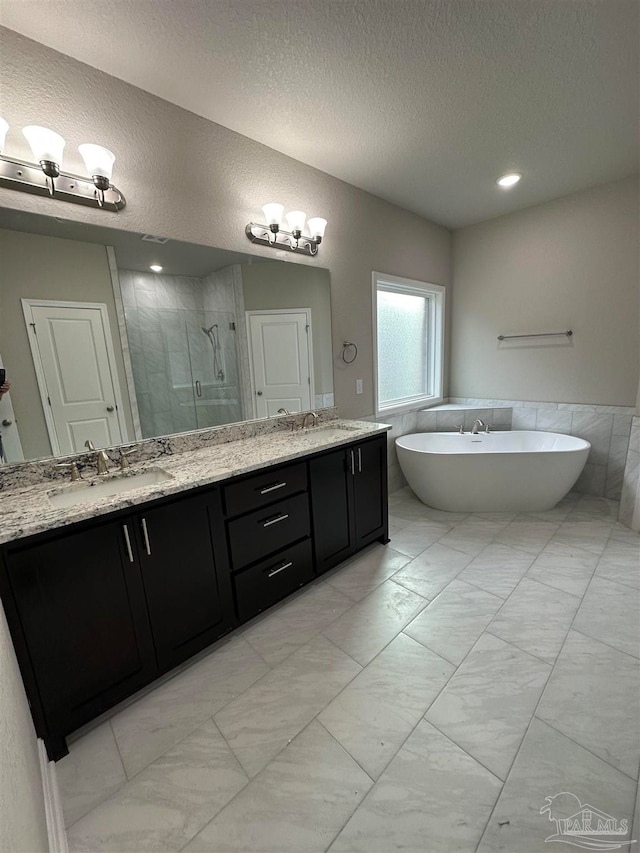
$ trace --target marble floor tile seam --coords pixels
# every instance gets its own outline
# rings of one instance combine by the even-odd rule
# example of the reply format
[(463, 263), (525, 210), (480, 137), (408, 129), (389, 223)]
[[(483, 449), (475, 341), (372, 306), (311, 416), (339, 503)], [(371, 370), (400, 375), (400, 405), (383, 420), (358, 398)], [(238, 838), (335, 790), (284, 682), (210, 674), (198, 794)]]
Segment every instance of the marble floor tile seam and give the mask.
[[(256, 780), (268, 771), (272, 763), (276, 761), (292, 742), (302, 735), (311, 725), (315, 723), (321, 726), (324, 730), (344, 753), (349, 757), (372, 782), (372, 789), (375, 784), (375, 780), (373, 780), (356, 759), (348, 751), (318, 719), (316, 715), (292, 738), (289, 741), (254, 777), (248, 778), (246, 784), (231, 797), (227, 803), (213, 817), (179, 848), (178, 853), (183, 850), (192, 842), (194, 838), (205, 830), (218, 816), (221, 811), (231, 805), (235, 799), (239, 797), (248, 785)], [(331, 842), (325, 849), (326, 850), (330, 847), (334, 840), (351, 818), (360, 804), (357, 804), (345, 822)], [(227, 739), (223, 736), (225, 743), (229, 745)], [(236, 754), (231, 750), (234, 755)]]
[(631, 776), (619, 767), (614, 765), (600, 754), (596, 753), (587, 745), (581, 743), (542, 717), (538, 717), (536, 707), (536, 711), (532, 717), (530, 724), (534, 719), (542, 723), (552, 729), (557, 733), (586, 752), (598, 759), (605, 764), (634, 783), (638, 783), (638, 777)]
[[(547, 677), (543, 686), (540, 691), (540, 695), (538, 700), (520, 740), (518, 747), (510, 764), (504, 780), (500, 780), (502, 784), (505, 785), (510, 771), (519, 754), (522, 744), (534, 718), (549, 680), (554, 670), (555, 666), (531, 653), (530, 651), (522, 649), (511, 642), (499, 637), (496, 638), (522, 654), (526, 654), (534, 660), (544, 664), (548, 667)], [(469, 753), (467, 749), (456, 741), (451, 735), (443, 732), (433, 720), (429, 719), (428, 722), (477, 762), (487, 769), (494, 776), (496, 776), (495, 772), (482, 763), (478, 757)], [(436, 700), (446, 688), (449, 683), (457, 674), (457, 669), (451, 675), (431, 704), (423, 716), (425, 720), (430, 709)], [(492, 633), (485, 629), (476, 642), (460, 664), (458, 668), (462, 667), (473, 650), (482, 639), (485, 633)], [(497, 635), (491, 634), (492, 637)]]
[[(530, 577), (529, 574), (530, 569), (533, 568), (534, 563), (523, 576), (523, 577), (528, 579), (557, 592), (567, 595), (571, 596), (577, 600), (582, 601), (586, 592), (582, 595), (579, 595), (575, 593), (553, 586), (545, 581), (541, 580), (537, 577)], [(593, 578), (593, 572), (589, 581), (589, 584), (591, 581), (592, 576)], [(506, 598), (505, 603), (509, 600)], [(517, 587), (513, 590), (517, 589)]]
[[(189, 738), (205, 725), (212, 724), (234, 757), (238, 760), (229, 742), (215, 722), (212, 715), (200, 723), (191, 731), (186, 734), (150, 762), (146, 766), (141, 768), (131, 776), (127, 776), (125, 770), (125, 780), (116, 788), (110, 791), (98, 801), (94, 803), (88, 811), (71, 824), (65, 828), (67, 832), (77, 823), (88, 815), (106, 801), (116, 796), (123, 788), (149, 769), (154, 763), (163, 759), (167, 753), (171, 752), (185, 740)], [(114, 735), (117, 750), (121, 760), (120, 748)], [(248, 777), (247, 781), (241, 790), (251, 781)]]
[[(452, 737), (441, 730), (432, 720), (428, 720), (423, 716), (416, 726), (423, 722), (427, 723), (439, 732), (444, 737), (453, 744), (487, 772), (499, 783), (501, 787), (505, 784), (505, 781), (501, 779), (477, 757), (473, 755), (464, 747), (455, 741)], [(528, 730), (531, 720), (526, 728)], [(518, 748), (519, 753), (521, 743)]]
[[(633, 655), (623, 650), (604, 641), (599, 637), (590, 636), (584, 628), (577, 630), (574, 626), (576, 620), (580, 614), (581, 606), (577, 609), (568, 632), (574, 631), (589, 638), (630, 657), (635, 660), (640, 659), (640, 647), (638, 650), (638, 655)], [(583, 601), (587, 596), (594, 580), (603, 580), (611, 584), (616, 585), (624, 590), (629, 590), (633, 589), (637, 596), (640, 592), (636, 588), (630, 587), (608, 578), (600, 578), (594, 573), (591, 578), (583, 596)], [(559, 658), (561, 652), (564, 647), (564, 643), (558, 655)], [(565, 643), (569, 634), (567, 632), (567, 637), (565, 637)], [(639, 637), (639, 647), (640, 645), (640, 635)]]
[(475, 850), (477, 852), (482, 842), (488, 828), (493, 818), (494, 813), (500, 802), (501, 796), (504, 789), (508, 784), (510, 776), (522, 749), (524, 743), (531, 728), (533, 722), (535, 718), (535, 711), (529, 721), (513, 759), (505, 776), (504, 782), (492, 809), (489, 814), (484, 828), (476, 845)]
[[(457, 665), (450, 662), (441, 654), (429, 649), (429, 651), (441, 658), (448, 663), (455, 667), (448, 679), (443, 683), (441, 688), (429, 703), (424, 712), (420, 715), (411, 729), (404, 738), (379, 774), (377, 778), (373, 779), (369, 773), (364, 768), (360, 768), (372, 779), (374, 786), (382, 776), (391, 762), (403, 747), (406, 741), (413, 733), (422, 720), (425, 719), (426, 715), (434, 703), (438, 698), (449, 682), (455, 675), (457, 671)], [(340, 742), (338, 738), (323, 724), (319, 717), (327, 707), (341, 695), (341, 693), (348, 689), (349, 685), (345, 685), (342, 691), (321, 710), (315, 717), (316, 721), (325, 728), (335, 741), (338, 742), (342, 749), (346, 751), (353, 760), (361, 767), (360, 763), (356, 757), (351, 754), (346, 746)], [(382, 654), (388, 646), (385, 646), (378, 654)], [(406, 637), (410, 636), (405, 634), (401, 631), (397, 634), (395, 640), (402, 632)], [(376, 659), (375, 657), (367, 666), (370, 666)], [(420, 643), (425, 648), (429, 648), (422, 643)], [(386, 645), (389, 645), (394, 641), (392, 640)], [(362, 671), (364, 672), (366, 668), (365, 666)], [(414, 642), (420, 642), (415, 639)]]
[[(355, 606), (360, 602), (352, 600), (351, 606), (344, 611), (336, 615), (335, 618), (317, 630), (313, 635), (309, 636), (306, 642), (298, 646), (291, 649), (284, 657), (280, 658), (276, 664), (269, 664), (262, 655), (259, 648), (251, 640), (249, 636), (243, 631), (242, 635), (245, 640), (264, 662), (268, 666), (270, 671), (288, 659), (293, 654), (309, 642), (314, 639), (320, 634), (321, 634), (327, 629), (336, 621), (351, 610)], [(268, 618), (274, 616), (275, 614), (268, 610), (266, 613), (266, 618), (257, 622), (248, 623), (252, 626), (255, 624), (259, 624)], [(302, 591), (302, 595), (298, 597), (298, 600), (303, 597), (304, 593), (308, 588), (306, 588)], [(285, 599), (282, 605), (289, 603), (289, 599)], [(338, 592), (342, 592), (334, 587), (333, 587)], [(370, 591), (374, 592), (377, 587)], [(349, 597), (343, 593), (347, 598)], [(265, 673), (266, 676), (269, 673)]]
[[(373, 793), (383, 778), (390, 765), (404, 747), (405, 744), (414, 733), (417, 728), (424, 722), (426, 722), (435, 729), (445, 738), (468, 756), (473, 761), (480, 766), (494, 778), (498, 782), (501, 787), (496, 796), (496, 805), (499, 798), (504, 784), (494, 773), (487, 768), (464, 748), (459, 746), (453, 739), (446, 735), (436, 726), (430, 721), (426, 721), (424, 714), (423, 716), (418, 719), (411, 731), (403, 741), (401, 745), (394, 754), (378, 777), (374, 782), (371, 788), (365, 797), (361, 802), (354, 810), (349, 818), (332, 839), (325, 849), (324, 853), (330, 850), (335, 841), (345, 828), (353, 816), (358, 810), (367, 800)], [(416, 851), (408, 851), (408, 853), (420, 853), (417, 849)], [(482, 833), (478, 842), (479, 844), (482, 837)], [(432, 702), (429, 707), (431, 707)]]
[[(618, 584), (628, 590), (632, 590), (638, 594), (640, 594), (640, 588), (637, 586), (626, 582), (617, 578), (614, 579), (607, 575), (603, 574), (598, 574), (598, 567), (597, 565), (594, 571), (594, 575), (601, 579), (609, 582)], [(593, 574), (590, 580), (593, 578)]]
[[(232, 755), (236, 757), (227, 740), (211, 716), (207, 718), (193, 730), (180, 739), (147, 765), (139, 770), (130, 777), (125, 776), (125, 781), (115, 789), (109, 791), (108, 794), (96, 801), (86, 813), (80, 816), (71, 824), (64, 828), (68, 834), (76, 825), (85, 819), (93, 812), (101, 807), (108, 801), (117, 797), (122, 789), (134, 782), (141, 775), (148, 771), (153, 764), (164, 759), (165, 755), (173, 751), (181, 743), (194, 735), (199, 729), (208, 724), (213, 725)], [(233, 795), (232, 800), (250, 783), (251, 779), (247, 777), (245, 784)], [(200, 832), (202, 826), (187, 841), (180, 849), (181, 850)], [(215, 813), (208, 823), (216, 817), (219, 812)], [(116, 740), (117, 751), (120, 756), (120, 750)], [(219, 811), (226, 806), (226, 803), (220, 807)]]
[[(584, 628), (577, 628), (572, 625), (570, 631), (579, 634), (584, 637), (586, 637), (590, 640), (595, 641), (618, 653), (625, 655), (635, 661), (640, 660), (640, 647), (638, 655), (634, 655), (626, 651), (603, 640), (599, 637), (595, 637), (587, 633)], [(639, 644), (640, 646), (640, 639)]]
[(507, 640), (497, 634), (493, 633), (490, 629), (490, 625), (484, 630), (490, 635), (512, 646), (520, 652), (524, 652), (539, 661), (551, 666), (555, 666), (555, 661), (553, 664), (547, 659), (541, 657), (535, 654), (529, 649), (524, 649), (512, 640)]
[[(578, 631), (573, 627), (573, 622), (577, 616), (577, 611), (572, 624), (567, 633), (553, 665), (545, 686), (541, 693), (537, 704), (529, 724), (529, 728), (533, 719), (536, 719), (553, 729), (565, 738), (596, 757), (628, 778), (632, 778), (620, 768), (613, 765), (602, 756), (593, 752), (588, 745), (580, 743), (569, 735), (538, 715), (538, 711), (546, 692), (549, 681), (554, 673), (557, 664), (561, 656), (569, 637), (572, 632), (579, 633), (583, 636), (588, 636), (584, 632)], [(614, 651), (627, 656), (633, 660), (637, 659), (633, 656), (628, 654), (595, 638), (588, 637), (588, 639), (601, 644)]]

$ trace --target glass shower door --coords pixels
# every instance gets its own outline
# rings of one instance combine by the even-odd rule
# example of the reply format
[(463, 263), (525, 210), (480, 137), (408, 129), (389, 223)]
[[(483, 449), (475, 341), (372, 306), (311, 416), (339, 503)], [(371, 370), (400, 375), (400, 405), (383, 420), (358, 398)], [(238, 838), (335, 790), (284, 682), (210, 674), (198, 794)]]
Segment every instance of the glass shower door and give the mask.
[(189, 351), (194, 394), (197, 428), (211, 427), (240, 420), (242, 416), (236, 348), (235, 329), (232, 312), (188, 311), (186, 320)]

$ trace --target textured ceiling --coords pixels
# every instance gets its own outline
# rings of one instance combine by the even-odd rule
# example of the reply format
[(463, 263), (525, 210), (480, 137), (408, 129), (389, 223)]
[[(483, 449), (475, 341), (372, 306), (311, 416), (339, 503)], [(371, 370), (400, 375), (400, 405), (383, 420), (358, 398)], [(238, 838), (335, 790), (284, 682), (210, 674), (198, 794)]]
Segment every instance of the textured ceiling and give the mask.
[[(500, 215), (638, 171), (638, 2), (630, 0), (284, 0), (0, 0), (0, 23), (36, 40), (370, 192), (451, 228)], [(509, 170), (522, 171), (525, 179), (509, 192), (497, 188), (494, 178)]]

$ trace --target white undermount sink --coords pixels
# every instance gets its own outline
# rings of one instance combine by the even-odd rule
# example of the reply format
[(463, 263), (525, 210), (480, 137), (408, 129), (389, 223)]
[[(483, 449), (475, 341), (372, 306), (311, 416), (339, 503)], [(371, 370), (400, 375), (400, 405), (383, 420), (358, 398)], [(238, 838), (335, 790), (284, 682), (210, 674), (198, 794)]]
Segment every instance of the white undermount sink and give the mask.
[(100, 498), (112, 497), (135, 489), (158, 484), (172, 479), (172, 475), (161, 469), (153, 467), (139, 473), (102, 481), (86, 483), (75, 483), (66, 487), (61, 491), (47, 492), (48, 499), (53, 507), (60, 508), (91, 503)]
[(329, 424), (293, 432), (293, 437), (298, 439), (303, 438), (313, 439), (317, 437), (320, 437), (326, 440), (344, 439), (347, 433), (358, 430), (360, 427), (347, 425), (333, 425)]

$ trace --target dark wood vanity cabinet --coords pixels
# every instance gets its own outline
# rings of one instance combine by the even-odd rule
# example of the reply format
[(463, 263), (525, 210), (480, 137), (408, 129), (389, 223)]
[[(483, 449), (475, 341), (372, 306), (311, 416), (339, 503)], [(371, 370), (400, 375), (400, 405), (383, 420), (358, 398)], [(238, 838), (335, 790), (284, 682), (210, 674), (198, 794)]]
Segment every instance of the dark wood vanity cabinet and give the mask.
[[(93, 525), (38, 544), (16, 545), (5, 552), (6, 579), (12, 594), (3, 598), (32, 708), (42, 715), (36, 722), (38, 733), (46, 739), (51, 756), (56, 758), (65, 753), (64, 736), (150, 681), (158, 671), (139, 567), (129, 558), (128, 525), (119, 521)], [(29, 689), (31, 681), (37, 692)]]
[(386, 435), (320, 455), (311, 460), (309, 466), (313, 535), (317, 572), (323, 573), (375, 540), (388, 541)]
[(164, 671), (187, 659), (226, 632), (234, 622), (228, 571), (217, 571), (217, 563), (223, 559), (224, 548), (216, 560), (213, 543), (223, 537), (219, 491), (215, 489), (198, 496), (176, 500), (136, 515), (133, 519), (136, 537), (138, 559), (141, 570), (159, 670)]
[(37, 730), (53, 760), (67, 754), (65, 736), (219, 638), (235, 626), (250, 619), (376, 539), (387, 542), (386, 435), (316, 454), (297, 462), (272, 467), (213, 486), (158, 500), (102, 518), (14, 542), (0, 548), (0, 591)]
[[(54, 759), (67, 753), (63, 737), (226, 633), (236, 623), (228, 571), (218, 571), (213, 542), (224, 538), (218, 489), (176, 500), (133, 514), (119, 514), (118, 521), (84, 524), (75, 530), (8, 547), (4, 550), (5, 582), (11, 595), (2, 595), (32, 707), (41, 714), (35, 724)], [(225, 547), (218, 558), (226, 570)]]
[(311, 540), (307, 461), (267, 470), (231, 484), (224, 489), (224, 500), (228, 517), (227, 524), (230, 562), (237, 610), (240, 621), (246, 621), (266, 609), (315, 577)]

